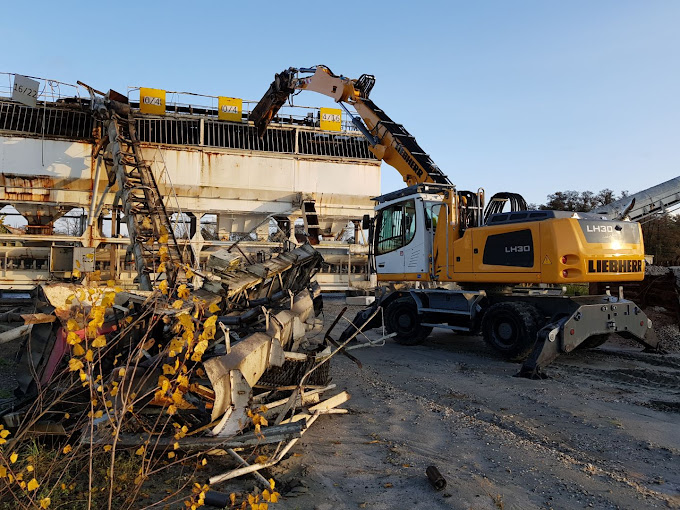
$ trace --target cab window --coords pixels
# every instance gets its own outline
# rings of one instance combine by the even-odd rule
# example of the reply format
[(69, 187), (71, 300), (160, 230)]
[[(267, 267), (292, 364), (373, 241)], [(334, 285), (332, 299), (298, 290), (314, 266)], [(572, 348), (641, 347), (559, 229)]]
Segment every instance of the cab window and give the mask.
[(379, 211), (376, 241), (376, 255), (385, 254), (403, 247), (411, 241), (415, 235), (416, 225), (416, 213), (414, 200), (406, 200), (408, 201), (393, 205)]
[(441, 203), (434, 203), (430, 202), (425, 204), (425, 225), (428, 230), (436, 231), (437, 223), (441, 206)]

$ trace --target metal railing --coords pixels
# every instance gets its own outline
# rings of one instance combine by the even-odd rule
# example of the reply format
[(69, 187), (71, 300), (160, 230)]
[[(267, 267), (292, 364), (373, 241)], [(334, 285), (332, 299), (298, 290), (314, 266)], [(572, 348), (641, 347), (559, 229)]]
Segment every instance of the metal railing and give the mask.
[[(287, 106), (282, 108), (263, 138), (258, 137), (256, 129), (247, 120), (250, 110), (258, 102), (243, 100), (243, 122), (230, 122), (218, 120), (217, 97), (190, 93), (166, 92), (169, 98), (177, 101), (166, 104), (166, 116), (156, 116), (135, 114), (138, 134), (141, 141), (153, 144), (200, 146), (292, 154), (357, 159), (375, 159), (368, 149), (368, 144), (349, 119), (343, 119), (342, 132), (332, 132), (318, 130), (320, 108), (301, 106)], [(95, 123), (89, 111), (78, 106), (81, 96), (79, 86), (35, 77), (41, 84), (37, 108), (30, 107), (11, 100), (13, 73), (0, 73), (0, 131), (14, 132), (76, 140), (90, 140)], [(191, 104), (180, 101), (185, 94), (200, 104)], [(130, 88), (128, 96), (135, 92), (139, 88)], [(132, 97), (133, 109), (138, 106)]]
[[(218, 96), (213, 96), (187, 92), (166, 91), (166, 115), (178, 116), (199, 114), (207, 118), (218, 118)], [(277, 113), (272, 122), (273, 124), (306, 126), (319, 128), (320, 108), (300, 105), (285, 105)], [(258, 101), (242, 99), (242, 121), (246, 123), (252, 109), (257, 105)], [(138, 107), (139, 103), (139, 93), (140, 87), (128, 87), (128, 98), (133, 106)], [(344, 116), (341, 125), (342, 132), (359, 132), (350, 118)]]
[(71, 109), (48, 106), (34, 108), (17, 103), (0, 101), (0, 130), (68, 138), (79, 140), (91, 138), (94, 122), (91, 114)]

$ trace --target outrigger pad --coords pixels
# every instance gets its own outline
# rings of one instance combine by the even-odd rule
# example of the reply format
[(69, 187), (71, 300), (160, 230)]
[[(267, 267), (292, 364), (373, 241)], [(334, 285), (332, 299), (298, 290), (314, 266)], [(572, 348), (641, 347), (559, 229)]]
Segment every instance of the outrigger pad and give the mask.
[(532, 379), (545, 379), (549, 377), (541, 371), (556, 358), (560, 352), (560, 340), (559, 336), (564, 324), (570, 318), (564, 317), (543, 327), (538, 333), (536, 343), (531, 354), (524, 362), (520, 370), (515, 376)]

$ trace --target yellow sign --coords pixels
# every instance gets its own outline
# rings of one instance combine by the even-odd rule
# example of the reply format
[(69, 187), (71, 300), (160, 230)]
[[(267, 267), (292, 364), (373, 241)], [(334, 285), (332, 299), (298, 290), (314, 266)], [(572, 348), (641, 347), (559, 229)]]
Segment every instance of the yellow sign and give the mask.
[(242, 122), (242, 99), (238, 98), (224, 97), (220, 96), (218, 99), (218, 118), (222, 120), (238, 122)]
[(340, 109), (326, 108), (320, 108), (320, 129), (324, 130), (335, 131), (341, 131), (341, 113), (342, 113)]
[(146, 88), (142, 87), (140, 90), (140, 109), (142, 113), (157, 115), (165, 115), (166, 94), (165, 90)]

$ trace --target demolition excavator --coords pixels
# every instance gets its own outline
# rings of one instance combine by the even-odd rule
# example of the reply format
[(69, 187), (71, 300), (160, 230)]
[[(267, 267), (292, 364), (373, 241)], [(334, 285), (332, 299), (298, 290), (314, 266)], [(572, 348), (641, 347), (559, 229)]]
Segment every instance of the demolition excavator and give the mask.
[[(461, 332), (481, 332), (485, 341), (508, 359), (525, 360), (520, 375), (534, 377), (561, 352), (600, 346), (612, 332), (637, 340), (649, 350), (659, 346), (650, 321), (634, 302), (625, 299), (620, 291), (597, 296), (565, 296), (560, 289), (574, 283), (640, 281), (644, 276), (644, 248), (640, 225), (621, 214), (614, 215), (528, 209), (522, 196), (512, 193), (496, 193), (485, 207), (484, 191), (459, 191), (402, 125), (395, 122), (369, 98), (376, 78), (365, 74), (356, 80), (334, 74), (326, 65), (303, 69), (289, 68), (278, 75), (250, 115), (261, 136), (291, 95), (306, 89), (331, 97), (344, 109), (353, 124), (367, 139), (371, 153), (398, 170), (407, 188), (376, 197), (375, 219), (364, 218), (364, 228), (369, 228), (373, 267), (379, 282), (418, 282), (410, 288), (383, 292), (371, 309), (361, 312), (354, 322), (361, 325), (377, 306), (383, 307), (386, 326), (400, 344), (413, 345), (422, 342), (435, 327)], [(343, 335), (348, 336), (353, 332), (351, 326)]]

